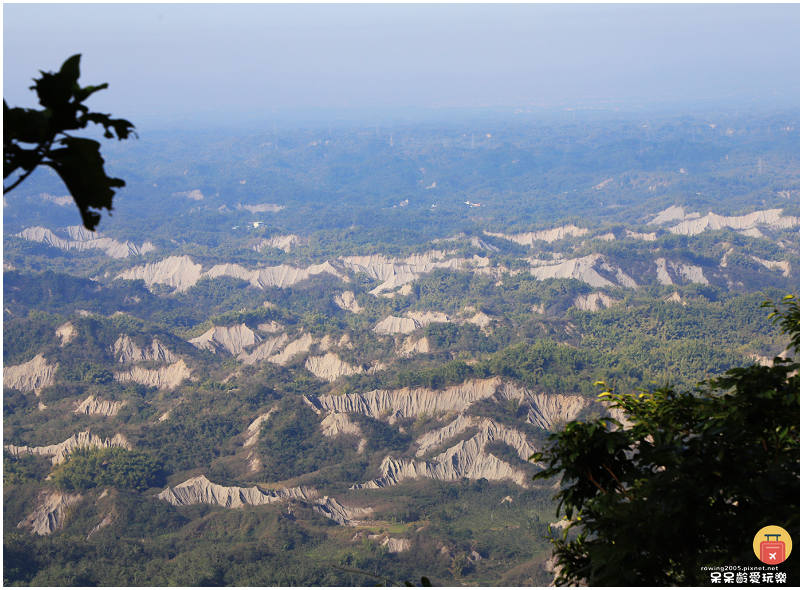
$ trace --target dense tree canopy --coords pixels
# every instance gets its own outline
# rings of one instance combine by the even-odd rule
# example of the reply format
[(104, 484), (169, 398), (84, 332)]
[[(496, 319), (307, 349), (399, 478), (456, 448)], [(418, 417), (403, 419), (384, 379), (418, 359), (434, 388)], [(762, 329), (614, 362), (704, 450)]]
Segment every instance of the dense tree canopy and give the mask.
[[(800, 522), (800, 378), (796, 373), (800, 363), (775, 357), (773, 367), (756, 365), (729, 370), (724, 376), (699, 384), (695, 391), (677, 391), (669, 385), (637, 394), (619, 394), (607, 387), (600, 396), (625, 413), (628, 424), (609, 418), (569, 423), (562, 432), (552, 435), (552, 447), (531, 457), (547, 466), (534, 479), (562, 476), (566, 486), (555, 496), (568, 519), (576, 518), (562, 537), (553, 537), (557, 562), (561, 569), (557, 582), (569, 584), (584, 580), (592, 585), (698, 585), (707, 580), (701, 566), (758, 565), (751, 545), (754, 534), (766, 525), (776, 525), (789, 529)], [(800, 342), (800, 306), (793, 296), (786, 297), (784, 311), (774, 309), (771, 316), (790, 337), (795, 349)], [(570, 538), (569, 529), (578, 529), (579, 535)]]

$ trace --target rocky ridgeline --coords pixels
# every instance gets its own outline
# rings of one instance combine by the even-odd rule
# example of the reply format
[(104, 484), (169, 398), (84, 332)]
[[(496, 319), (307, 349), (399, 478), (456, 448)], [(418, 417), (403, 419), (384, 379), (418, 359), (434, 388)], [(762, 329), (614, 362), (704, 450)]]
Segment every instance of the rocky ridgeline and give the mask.
[(217, 505), (228, 508), (239, 508), (245, 506), (253, 506), (276, 503), (292, 499), (310, 501), (318, 496), (317, 490), (305, 487), (291, 488), (285, 488), (275, 491), (265, 491), (256, 486), (251, 488), (229, 487), (214, 484), (204, 476), (200, 475), (175, 486), (167, 488), (155, 496), (177, 506), (183, 506), (201, 503)]
[(234, 356), (243, 352), (244, 348), (252, 346), (259, 342), (263, 339), (244, 324), (227, 327), (215, 326), (200, 336), (189, 340), (189, 343), (200, 349), (206, 349), (216, 353), (219, 349), (224, 350)]
[(37, 390), (52, 385), (55, 380), (55, 374), (58, 367), (57, 363), (52, 365), (48, 364), (41, 353), (35, 356), (32, 360), (22, 364), (3, 368), (3, 388), (16, 389), (23, 392)]
[(128, 335), (121, 335), (113, 345), (112, 352), (120, 363), (132, 363), (150, 361), (169, 363), (174, 363), (178, 361), (178, 357), (165, 348), (159, 340), (154, 339), (149, 347), (138, 347), (131, 339)]
[(125, 258), (135, 255), (142, 255), (157, 249), (151, 242), (146, 242), (137, 247), (134, 243), (127, 241), (123, 243), (110, 238), (100, 237), (99, 233), (87, 231), (83, 226), (72, 226), (65, 228), (70, 239), (63, 239), (44, 227), (36, 227), (28, 228), (14, 236), (31, 241), (43, 242), (53, 247), (69, 250), (85, 251), (95, 249), (101, 250), (111, 258)]
[(169, 389), (174, 388), (181, 384), (184, 379), (190, 379), (192, 374), (190, 369), (186, 365), (182, 358), (179, 361), (168, 366), (157, 369), (146, 369), (142, 367), (134, 367), (127, 371), (114, 374), (114, 379), (121, 382), (132, 381), (147, 386), (155, 387), (159, 389)]
[(340, 377), (365, 372), (361, 367), (355, 367), (341, 360), (336, 354), (328, 352), (323, 356), (313, 356), (308, 358), (305, 364), (306, 368), (317, 377), (331, 383)]
[(774, 231), (791, 228), (800, 225), (800, 218), (783, 215), (781, 209), (774, 209), (754, 212), (744, 216), (723, 216), (712, 213), (701, 217), (699, 213), (686, 213), (683, 207), (673, 206), (662, 212), (649, 222), (649, 225), (666, 225), (673, 222), (680, 222), (668, 230), (672, 233), (682, 235), (693, 236), (706, 231), (730, 229), (751, 237), (764, 237), (759, 227)]
[(68, 494), (60, 492), (52, 492), (48, 493), (44, 493), (42, 502), (32, 513), (17, 525), (20, 528), (30, 528), (34, 534), (43, 535), (47, 535), (59, 528), (63, 524), (67, 508), (81, 500), (82, 496), (79, 494)]
[(96, 400), (94, 395), (90, 395), (87, 399), (80, 403), (73, 413), (88, 415), (97, 415), (105, 417), (114, 417), (125, 404), (124, 400), (115, 402)]
[(475, 480), (484, 478), (490, 481), (511, 480), (523, 487), (529, 487), (529, 476), (521, 470), (513, 468), (510, 464), (484, 451), (486, 444), (495, 441), (501, 441), (516, 449), (522, 459), (527, 460), (529, 456), (536, 452), (535, 448), (528, 444), (523, 434), (516, 430), (500, 425), (489, 419), (483, 419), (477, 425), (480, 431), (474, 436), (460, 442), (433, 458), (432, 462), (401, 459), (397, 460), (388, 455), (381, 464), (381, 477), (362, 484), (356, 484), (350, 489), (377, 489), (399, 484), (405, 480), (425, 478), (447, 481), (459, 481), (462, 477)]
[(122, 434), (118, 434), (111, 438), (103, 439), (87, 431), (73, 435), (63, 442), (53, 445), (37, 447), (6, 445), (5, 450), (15, 456), (27, 454), (46, 456), (52, 456), (52, 464), (59, 465), (65, 462), (72, 451), (79, 448), (102, 448), (121, 447), (129, 450), (133, 448)]
[(532, 246), (535, 242), (540, 241), (551, 243), (565, 238), (571, 236), (582, 236), (587, 234), (589, 230), (585, 228), (579, 228), (573, 225), (569, 225), (548, 230), (511, 235), (483, 231), (485, 235), (506, 239), (522, 245)]

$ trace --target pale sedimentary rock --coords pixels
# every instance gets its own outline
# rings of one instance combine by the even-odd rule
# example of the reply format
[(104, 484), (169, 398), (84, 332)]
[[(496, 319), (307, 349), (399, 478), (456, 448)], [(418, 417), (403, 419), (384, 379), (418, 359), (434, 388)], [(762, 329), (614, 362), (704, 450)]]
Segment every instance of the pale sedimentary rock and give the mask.
[(240, 352), (237, 358), (247, 365), (255, 364), (255, 363), (268, 360), (273, 356), (290, 340), (286, 334), (281, 335), (265, 339), (250, 353)]
[(309, 357), (305, 363), (305, 367), (316, 376), (327, 381), (332, 382), (342, 376), (350, 375), (363, 372), (362, 367), (354, 367), (343, 361), (335, 354), (330, 352), (322, 356)]
[(314, 342), (313, 337), (309, 334), (305, 334), (300, 338), (290, 343), (279, 353), (272, 356), (267, 359), (270, 362), (284, 366), (290, 362), (296, 355), (308, 352)]
[(123, 363), (131, 363), (149, 361), (154, 361), (168, 363), (173, 363), (179, 361), (178, 357), (165, 348), (159, 340), (154, 339), (149, 347), (138, 347), (128, 335), (123, 335), (118, 338), (113, 347), (113, 354), (118, 357), (118, 362)]
[(94, 396), (90, 395), (87, 399), (80, 403), (74, 413), (89, 415), (98, 415), (106, 417), (114, 417), (126, 403), (121, 401), (114, 402), (97, 400)]
[(61, 339), (61, 346), (65, 345), (72, 341), (77, 334), (77, 331), (74, 326), (71, 322), (67, 322), (57, 328), (55, 332), (56, 336)]
[(161, 492), (155, 496), (177, 506), (181, 506), (201, 503), (212, 504), (228, 508), (240, 508), (244, 506), (254, 506), (275, 503), (295, 499), (308, 501), (319, 496), (315, 489), (306, 487), (286, 488), (275, 491), (266, 491), (256, 486), (250, 488), (230, 487), (215, 484), (208, 480), (204, 475), (200, 475)]
[(341, 308), (356, 314), (361, 312), (362, 308), (356, 300), (354, 292), (350, 291), (346, 291), (340, 294), (339, 294), (334, 297), (334, 303)]
[(237, 355), (243, 352), (244, 348), (252, 346), (256, 344), (262, 340), (260, 336), (244, 324), (233, 326), (215, 326), (200, 336), (189, 340), (189, 343), (200, 349), (206, 349), (217, 354), (219, 350), (224, 350), (233, 355)]
[(95, 249), (101, 250), (110, 257), (117, 258), (126, 258), (133, 255), (140, 255), (155, 250), (155, 246), (150, 242), (145, 242), (139, 247), (129, 241), (123, 243), (107, 237), (102, 237), (96, 232), (90, 232), (82, 226), (71, 226), (65, 229), (72, 239), (62, 239), (45, 227), (36, 227), (28, 228), (15, 236), (31, 241), (43, 242), (53, 247), (69, 250), (85, 251)]
[(376, 334), (389, 335), (400, 333), (406, 334), (418, 329), (421, 328), (421, 324), (412, 318), (405, 318), (394, 316), (389, 316), (374, 326), (373, 330)]
[(359, 520), (366, 518), (369, 514), (373, 512), (373, 508), (360, 508), (350, 507), (343, 505), (333, 498), (326, 496), (316, 501), (318, 502), (311, 508), (315, 511), (329, 518), (342, 525), (356, 526), (363, 523)]
[(114, 378), (118, 381), (133, 381), (148, 386), (156, 387), (159, 389), (167, 389), (176, 387), (181, 384), (184, 379), (191, 378), (191, 372), (182, 359), (177, 362), (165, 367), (155, 370), (145, 369), (141, 367), (134, 367), (128, 371), (115, 374)]
[(588, 229), (584, 228), (579, 228), (573, 225), (560, 227), (542, 231), (525, 233), (513, 235), (508, 235), (500, 233), (484, 232), (485, 235), (503, 238), (517, 243), (523, 245), (532, 246), (535, 241), (544, 241), (550, 243), (571, 236), (582, 236), (588, 233)]
[(42, 354), (37, 354), (32, 360), (22, 364), (3, 368), (3, 388), (9, 388), (16, 389), (20, 391), (30, 391), (46, 387), (53, 384), (55, 380), (55, 374), (58, 367), (57, 363), (51, 365), (47, 363)]
[(17, 456), (25, 454), (31, 454), (45, 456), (52, 456), (52, 464), (57, 465), (64, 463), (71, 452), (78, 448), (102, 448), (121, 447), (130, 450), (132, 446), (123, 435), (118, 434), (111, 438), (102, 439), (98, 436), (87, 431), (73, 435), (68, 439), (58, 444), (41, 447), (35, 447), (6, 445), (5, 449), (11, 454)]
[(158, 262), (135, 267), (122, 272), (115, 278), (133, 280), (142, 279), (149, 288), (156, 284), (163, 284), (173, 288), (177, 291), (186, 291), (198, 281), (201, 275), (202, 268), (200, 264), (196, 264), (187, 256), (172, 256)]
[(30, 528), (32, 533), (40, 535), (48, 535), (62, 526), (64, 522), (66, 508), (82, 499), (81, 494), (68, 494), (60, 492), (52, 492), (45, 495), (42, 503), (27, 517), (17, 525), (20, 528)]
[(580, 295), (574, 300), (573, 305), (577, 308), (584, 311), (597, 311), (601, 309), (610, 307), (618, 301), (613, 299), (602, 293), (593, 293), (586, 295)]

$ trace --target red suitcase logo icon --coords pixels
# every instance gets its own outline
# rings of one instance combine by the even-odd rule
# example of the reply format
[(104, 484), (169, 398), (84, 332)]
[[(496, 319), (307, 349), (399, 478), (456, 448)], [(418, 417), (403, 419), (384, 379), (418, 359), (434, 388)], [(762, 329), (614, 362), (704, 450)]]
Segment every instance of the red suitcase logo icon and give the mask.
[[(760, 553), (759, 558), (764, 564), (775, 565), (782, 563), (786, 558), (786, 552), (785, 543), (779, 540), (780, 534), (765, 534), (768, 540), (760, 542)], [(770, 540), (771, 537), (776, 537), (774, 541)]]

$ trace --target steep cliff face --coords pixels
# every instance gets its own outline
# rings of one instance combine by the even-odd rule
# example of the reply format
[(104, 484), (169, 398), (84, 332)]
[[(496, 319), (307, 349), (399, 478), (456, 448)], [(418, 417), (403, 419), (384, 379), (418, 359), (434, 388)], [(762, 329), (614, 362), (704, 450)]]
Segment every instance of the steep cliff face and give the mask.
[(52, 533), (63, 525), (65, 516), (66, 508), (82, 499), (81, 494), (68, 494), (59, 492), (43, 493), (42, 501), (40, 505), (27, 517), (16, 525), (20, 528), (30, 528), (32, 533), (43, 536)]
[[(692, 283), (709, 284), (700, 267), (686, 264), (670, 262), (663, 258), (659, 258), (655, 260), (657, 268), (657, 278), (662, 285), (671, 285), (675, 284), (672, 279), (680, 277), (681, 282), (688, 283)], [(672, 275), (669, 273), (672, 269)]]
[(87, 431), (73, 435), (68, 439), (58, 444), (41, 447), (35, 447), (6, 445), (5, 449), (11, 454), (17, 456), (25, 454), (31, 454), (45, 456), (52, 456), (52, 464), (57, 465), (64, 463), (73, 450), (86, 447), (90, 448), (95, 447), (103, 448), (120, 447), (130, 450), (132, 446), (123, 435), (118, 434), (111, 438), (102, 439), (98, 436)]
[(279, 353), (272, 356), (267, 359), (270, 362), (284, 366), (290, 362), (294, 356), (308, 352), (315, 341), (310, 334), (305, 334), (300, 338), (290, 343)]
[(286, 334), (281, 335), (265, 339), (250, 353), (240, 352), (237, 358), (247, 365), (251, 365), (263, 361), (267, 361), (290, 340)]
[(367, 441), (363, 436), (360, 426), (351, 421), (347, 414), (335, 412), (329, 412), (321, 422), (321, 428), (324, 436), (333, 437), (345, 434), (352, 434), (359, 437), (358, 453), (362, 453), (366, 447)]
[(243, 323), (239, 325), (227, 327), (223, 326), (215, 326), (200, 336), (190, 340), (188, 342), (200, 349), (206, 349), (216, 353), (222, 349), (235, 356), (243, 352), (244, 348), (252, 346), (261, 341), (261, 337)]
[(414, 339), (413, 337), (408, 337), (404, 342), (398, 353), (399, 356), (411, 356), (415, 354), (426, 353), (430, 352), (430, 344), (427, 338)]
[(265, 491), (256, 486), (250, 488), (228, 487), (215, 484), (208, 480), (204, 475), (200, 475), (166, 490), (154, 496), (176, 506), (183, 506), (201, 503), (212, 504), (228, 508), (240, 508), (244, 506), (254, 506), (296, 499), (307, 501), (317, 497), (318, 493), (312, 488), (305, 487), (293, 488), (285, 488), (275, 491)]
[(155, 370), (145, 369), (141, 367), (134, 367), (127, 371), (115, 374), (115, 380), (122, 382), (127, 381), (133, 381), (148, 386), (156, 387), (159, 389), (168, 389), (176, 387), (185, 379), (191, 378), (191, 372), (182, 359), (177, 362), (165, 367)]
[(89, 415), (98, 415), (106, 417), (114, 417), (124, 405), (125, 402), (116, 401), (118, 402), (96, 400), (94, 396), (90, 395), (88, 398), (79, 404), (74, 413)]
[(20, 391), (31, 391), (52, 385), (55, 380), (55, 374), (58, 367), (58, 363), (51, 365), (47, 363), (42, 354), (38, 354), (32, 360), (22, 364), (3, 368), (3, 387), (16, 389)]
[(338, 306), (343, 309), (357, 314), (361, 312), (362, 308), (356, 300), (354, 292), (350, 291), (346, 291), (339, 294), (334, 297), (334, 303)]
[(332, 497), (325, 496), (317, 501), (313, 507), (313, 510), (329, 518), (342, 525), (356, 526), (364, 523), (360, 522), (375, 510), (371, 508), (358, 508), (345, 506)]
[[(477, 422), (480, 431), (470, 439), (462, 441), (435, 457), (432, 462), (400, 459), (396, 460), (388, 455), (381, 464), (382, 476), (367, 483), (354, 485), (351, 489), (376, 489), (398, 484), (407, 479), (429, 478), (444, 481), (457, 481), (462, 478), (477, 479), (484, 478), (491, 481), (510, 480), (523, 487), (528, 487), (528, 476), (520, 470), (514, 469), (511, 465), (484, 451), (486, 444), (493, 441), (501, 441), (516, 449), (522, 459), (526, 459), (537, 450), (529, 444), (522, 433), (499, 424), (489, 419), (484, 419)], [(437, 440), (442, 440), (476, 423), (458, 420), (443, 429), (441, 434), (429, 437), (425, 442), (427, 448), (432, 448)]]
[(72, 250), (83, 251), (95, 249), (101, 250), (111, 258), (126, 258), (133, 255), (141, 255), (156, 249), (152, 242), (145, 242), (139, 247), (129, 241), (123, 243), (110, 238), (102, 238), (99, 233), (87, 231), (83, 226), (71, 226), (65, 229), (71, 239), (62, 239), (45, 227), (36, 227), (28, 228), (15, 236), (31, 241), (42, 242), (54, 247), (66, 250)]
[(588, 229), (584, 228), (579, 228), (573, 225), (566, 226), (537, 232), (531, 232), (513, 235), (508, 235), (500, 233), (493, 233), (484, 231), (484, 234), (509, 240), (522, 245), (532, 246), (535, 241), (544, 241), (550, 243), (572, 235), (577, 236), (582, 236), (588, 234)]
[(250, 270), (236, 264), (229, 264), (217, 265), (210, 269), (205, 275), (211, 278), (229, 276), (249, 281), (251, 285), (258, 288), (275, 287), (285, 288), (296, 284), (313, 276), (325, 273), (330, 274), (342, 280), (345, 278), (335, 267), (328, 262), (303, 268), (297, 268), (287, 265)]
[(320, 410), (347, 413), (361, 413), (377, 419), (387, 419), (391, 424), (398, 418), (414, 417), (423, 412), (429, 415), (435, 415), (441, 412), (462, 412), (476, 401), (488, 398), (494, 395), (501, 383), (499, 378), (483, 380), (470, 380), (460, 385), (448, 387), (443, 391), (439, 391), (421, 388), (406, 388), (398, 390), (376, 390), (367, 393), (336, 396), (306, 396), (307, 400)]
[(335, 354), (330, 352), (322, 356), (314, 356), (307, 359), (305, 366), (308, 370), (316, 376), (327, 381), (332, 382), (342, 376), (355, 374), (364, 372), (361, 367), (354, 367), (343, 361)]
[(592, 403), (589, 399), (575, 395), (571, 396), (559, 394), (534, 394), (527, 391), (524, 399), (529, 405), (529, 410), (526, 421), (546, 430), (554, 430), (557, 425), (574, 420), (582, 410)]
[(601, 309), (610, 307), (618, 301), (609, 297), (603, 293), (590, 293), (592, 294), (578, 296), (574, 301), (574, 306), (580, 310), (589, 311), (597, 311)]
[(682, 207), (673, 206), (662, 212), (651, 221), (648, 225), (665, 225), (676, 222), (680, 222), (669, 229), (670, 233), (691, 236), (707, 231), (730, 229), (759, 238), (762, 234), (757, 230), (759, 226), (774, 230), (779, 230), (794, 227), (800, 224), (800, 218), (788, 216), (783, 216), (782, 210), (776, 209), (758, 211), (742, 216), (723, 216), (712, 213), (701, 217), (699, 213), (686, 213)]
[(253, 248), (255, 251), (260, 252), (265, 248), (274, 248), (282, 250), (288, 253), (295, 247), (300, 244), (300, 238), (295, 235), (287, 235), (283, 236), (274, 236), (260, 240)]
[(202, 268), (200, 264), (196, 264), (187, 256), (172, 256), (159, 262), (131, 268), (119, 274), (116, 278), (132, 280), (142, 279), (149, 288), (157, 283), (172, 287), (179, 292), (187, 290), (197, 282), (201, 275)]
[(71, 322), (67, 322), (57, 328), (55, 332), (56, 336), (61, 339), (61, 346), (65, 345), (72, 341), (77, 334), (77, 331), (74, 326)]
[(266, 413), (257, 417), (248, 427), (245, 432), (247, 437), (242, 447), (250, 447), (257, 443), (262, 424), (267, 421), (276, 410), (273, 408)]
[(120, 363), (131, 363), (149, 361), (154, 361), (168, 363), (178, 362), (179, 358), (166, 349), (159, 340), (154, 339), (150, 346), (139, 348), (131, 339), (128, 335), (123, 335), (118, 338), (113, 347), (113, 353)]
[(587, 283), (594, 287), (600, 287), (611, 286), (615, 284), (599, 274), (594, 266), (602, 262), (602, 256), (599, 254), (593, 254), (581, 258), (571, 259), (554, 263), (548, 263), (545, 261), (538, 261), (539, 265), (531, 268), (530, 272), (540, 280), (551, 278), (574, 278)]
[(399, 333), (408, 334), (418, 329), (422, 326), (415, 320), (410, 318), (405, 318), (394, 316), (389, 316), (378, 323), (373, 329), (376, 334), (385, 335), (391, 335)]

